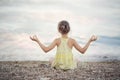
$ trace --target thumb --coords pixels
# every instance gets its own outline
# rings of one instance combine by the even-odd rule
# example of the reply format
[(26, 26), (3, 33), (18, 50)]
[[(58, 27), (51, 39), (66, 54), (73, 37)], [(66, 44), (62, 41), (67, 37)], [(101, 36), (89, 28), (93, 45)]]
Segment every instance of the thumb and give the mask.
[(30, 39), (33, 39), (31, 38), (33, 37), (29, 36)]

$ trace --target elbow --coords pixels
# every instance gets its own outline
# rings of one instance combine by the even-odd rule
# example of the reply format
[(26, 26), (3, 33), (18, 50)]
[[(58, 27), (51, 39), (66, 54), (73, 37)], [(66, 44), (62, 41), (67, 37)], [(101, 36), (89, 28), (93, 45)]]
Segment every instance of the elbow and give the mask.
[(85, 50), (79, 51), (81, 52), (81, 54), (85, 54)]
[(87, 49), (83, 48), (81, 51), (82, 54), (86, 54), (85, 53)]
[(49, 52), (47, 51), (49, 50), (44, 50), (45, 53)]
[(85, 54), (85, 52), (80, 52), (83, 54)]
[(49, 49), (45, 49), (44, 52), (47, 53), (49, 52)]
[(49, 52), (49, 49), (46, 47), (42, 48), (42, 49), (45, 53)]
[(85, 54), (85, 50), (78, 50), (81, 54)]

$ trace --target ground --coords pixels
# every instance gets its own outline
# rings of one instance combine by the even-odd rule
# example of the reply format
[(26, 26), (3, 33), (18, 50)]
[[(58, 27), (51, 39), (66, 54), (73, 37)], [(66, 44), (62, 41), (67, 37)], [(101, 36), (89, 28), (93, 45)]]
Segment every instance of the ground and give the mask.
[(120, 61), (110, 62), (80, 62), (78, 63), (78, 67), (76, 69), (72, 70), (62, 71), (64, 70), (58, 70), (51, 68), (49, 62), (43, 61), (1, 61), (0, 64), (0, 80), (120, 80)]

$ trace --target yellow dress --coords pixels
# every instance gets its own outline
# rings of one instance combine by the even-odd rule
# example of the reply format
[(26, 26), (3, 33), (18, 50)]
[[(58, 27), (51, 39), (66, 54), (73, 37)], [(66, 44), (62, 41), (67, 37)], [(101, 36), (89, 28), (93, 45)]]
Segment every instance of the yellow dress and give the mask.
[(68, 44), (68, 39), (70, 38), (59, 38), (61, 39), (61, 43), (60, 44), (57, 48), (57, 50), (56, 54), (55, 59), (52, 64), (52, 68), (53, 67), (57, 69), (63, 69), (64, 70), (69, 69), (73, 69), (77, 67), (76, 63), (73, 58), (72, 49), (68, 46), (67, 42)]

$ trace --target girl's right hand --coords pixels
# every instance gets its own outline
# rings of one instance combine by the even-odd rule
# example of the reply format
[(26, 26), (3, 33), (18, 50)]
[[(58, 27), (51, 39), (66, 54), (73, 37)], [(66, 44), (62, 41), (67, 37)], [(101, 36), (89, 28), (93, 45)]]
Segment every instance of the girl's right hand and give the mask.
[(32, 38), (30, 35), (30, 39), (33, 41), (39, 42), (37, 41), (39, 41), (36, 35), (35, 34)]
[(91, 43), (93, 41), (95, 41), (97, 40), (97, 36), (93, 35), (90, 39)]

